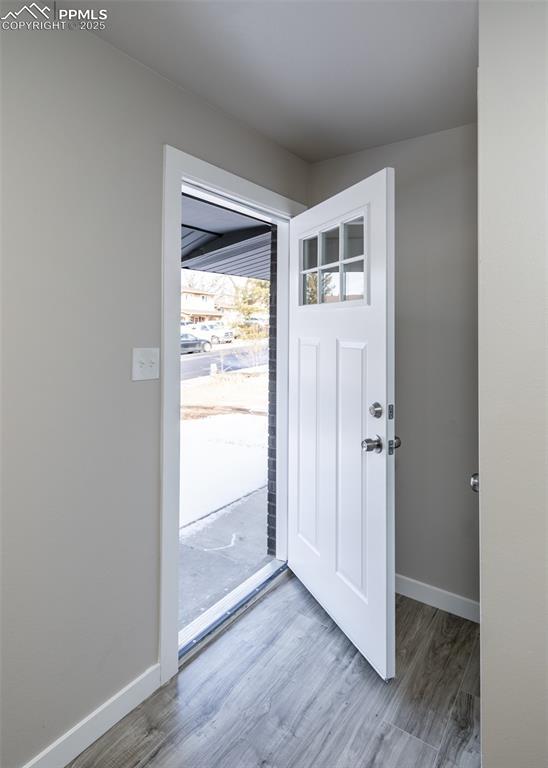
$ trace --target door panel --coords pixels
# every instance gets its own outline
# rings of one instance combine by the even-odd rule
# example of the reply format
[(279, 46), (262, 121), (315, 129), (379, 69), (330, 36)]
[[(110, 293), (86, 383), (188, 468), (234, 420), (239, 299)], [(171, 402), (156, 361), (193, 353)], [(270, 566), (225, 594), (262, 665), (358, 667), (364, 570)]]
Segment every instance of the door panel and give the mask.
[[(289, 471), (288, 561), (291, 568), (384, 679), (394, 675), (394, 456), (389, 447), (394, 438), (394, 178), (392, 169), (386, 169), (292, 219), (290, 231)], [(362, 450), (362, 440), (379, 436), (383, 447), (379, 452)], [(381, 418), (375, 418), (368, 409), (375, 401), (382, 405)]]
[(299, 459), (298, 480), (299, 484), (298, 523), (298, 533), (305, 543), (317, 552), (318, 510), (318, 483), (317, 460), (318, 425), (319, 421), (317, 389), (318, 379), (318, 340), (299, 339), (299, 409), (298, 416), (299, 448), (298, 455)]
[(364, 558), (366, 529), (363, 513), (365, 498), (365, 467), (361, 454), (354, 447), (361, 442), (366, 427), (364, 393), (366, 382), (366, 344), (338, 341), (337, 368), (337, 447), (337, 474), (336, 481), (337, 493), (336, 516), (336, 573), (366, 598), (367, 571)]

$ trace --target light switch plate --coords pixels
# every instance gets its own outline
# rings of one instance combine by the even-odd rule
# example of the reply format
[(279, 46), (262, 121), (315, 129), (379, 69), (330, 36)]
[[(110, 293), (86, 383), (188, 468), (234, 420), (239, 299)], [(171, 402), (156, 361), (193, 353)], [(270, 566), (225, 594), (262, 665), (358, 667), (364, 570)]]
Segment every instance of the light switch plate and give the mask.
[(132, 365), (132, 378), (134, 381), (141, 380), (159, 379), (159, 348), (154, 348), (133, 348)]

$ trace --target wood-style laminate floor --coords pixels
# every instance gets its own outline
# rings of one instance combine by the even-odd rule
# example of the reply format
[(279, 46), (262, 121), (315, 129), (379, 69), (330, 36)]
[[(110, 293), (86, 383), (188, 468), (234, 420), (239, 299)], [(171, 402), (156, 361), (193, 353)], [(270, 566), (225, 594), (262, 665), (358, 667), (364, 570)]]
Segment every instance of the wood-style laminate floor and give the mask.
[(478, 625), (403, 597), (397, 597), (397, 677), (389, 683), (383, 682), (296, 578), (286, 578), (182, 669), (177, 677), (142, 704), (69, 765), (76, 768), (480, 768)]

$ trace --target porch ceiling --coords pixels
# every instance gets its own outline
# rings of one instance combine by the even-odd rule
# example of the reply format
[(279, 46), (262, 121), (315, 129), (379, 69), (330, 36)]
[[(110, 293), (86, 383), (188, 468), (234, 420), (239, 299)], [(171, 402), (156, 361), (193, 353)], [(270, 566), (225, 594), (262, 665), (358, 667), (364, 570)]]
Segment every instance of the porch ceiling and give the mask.
[(262, 221), (242, 214), (237, 213), (187, 195), (182, 195), (181, 263), (183, 268), (263, 279), (270, 279), (271, 228)]

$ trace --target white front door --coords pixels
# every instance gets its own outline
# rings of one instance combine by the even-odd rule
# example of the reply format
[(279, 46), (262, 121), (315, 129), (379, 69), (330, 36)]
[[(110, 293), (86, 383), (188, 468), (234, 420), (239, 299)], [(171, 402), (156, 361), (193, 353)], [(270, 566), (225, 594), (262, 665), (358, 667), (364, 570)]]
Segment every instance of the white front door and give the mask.
[(290, 220), (289, 418), (288, 561), (292, 570), (382, 677), (387, 679), (395, 675), (394, 455), (394, 169), (385, 169)]

